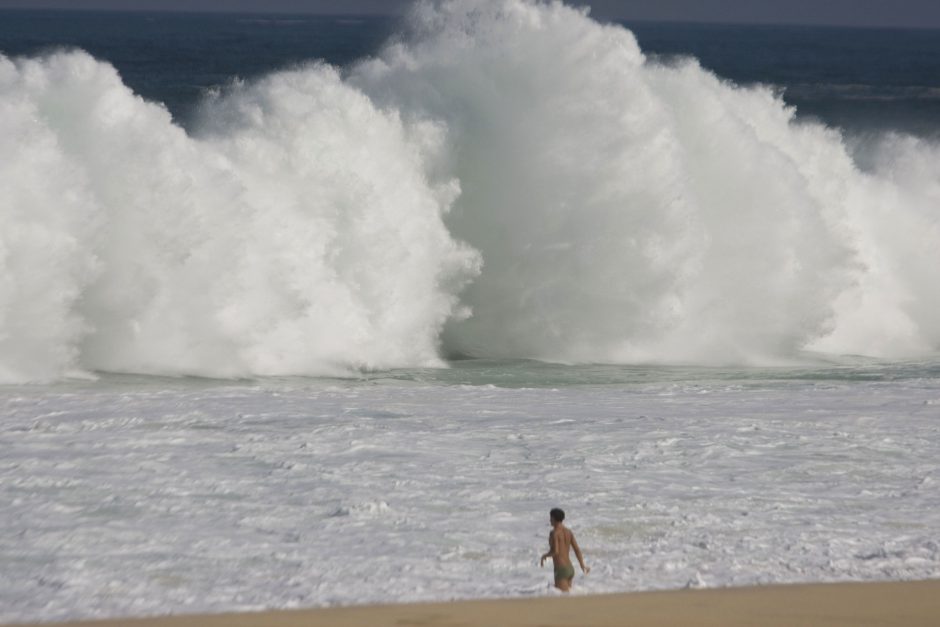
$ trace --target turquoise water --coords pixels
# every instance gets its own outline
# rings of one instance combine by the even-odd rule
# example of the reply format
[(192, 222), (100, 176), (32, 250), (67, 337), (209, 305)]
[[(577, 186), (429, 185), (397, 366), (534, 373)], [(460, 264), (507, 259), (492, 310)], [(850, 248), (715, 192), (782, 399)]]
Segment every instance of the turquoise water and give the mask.
[[(835, 360), (819, 358), (816, 363), (771, 367), (714, 367), (670, 365), (562, 364), (530, 360), (504, 360), (464, 359), (447, 362), (443, 367), (394, 369), (353, 373), (340, 377), (272, 377), (225, 379), (177, 376), (172, 377), (113, 373), (88, 373), (87, 377), (61, 381), (49, 387), (50, 391), (77, 392), (104, 388), (112, 390), (193, 390), (220, 386), (247, 387), (283, 386), (301, 388), (419, 385), (493, 387), (512, 389), (536, 389), (598, 387), (638, 388), (661, 385), (771, 387), (775, 385), (806, 384), (810, 385), (927, 382), (940, 379), (940, 360), (893, 362), (858, 357)], [(12, 393), (17, 390), (35, 390), (37, 384), (0, 386), (0, 390)]]
[(940, 361), (917, 361), (896, 363), (857, 358), (839, 360), (843, 363), (822, 363), (807, 366), (753, 367), (722, 367), (588, 364), (571, 365), (525, 360), (500, 361), (470, 359), (450, 362), (445, 369), (408, 369), (364, 374), (355, 381), (367, 382), (399, 381), (451, 385), (491, 385), (510, 388), (549, 387), (662, 384), (672, 382), (722, 382), (759, 385), (774, 381), (825, 382), (883, 382), (940, 378)]

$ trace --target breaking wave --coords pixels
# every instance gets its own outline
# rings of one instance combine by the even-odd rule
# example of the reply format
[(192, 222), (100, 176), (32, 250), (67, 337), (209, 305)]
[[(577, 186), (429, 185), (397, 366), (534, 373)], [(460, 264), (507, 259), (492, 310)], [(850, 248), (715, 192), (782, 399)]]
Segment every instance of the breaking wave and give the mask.
[(318, 62), (231, 88), (203, 102), (201, 120), (187, 132), (173, 123), (165, 108), (135, 96), (110, 65), (77, 50), (27, 59), (0, 58), (0, 135), (8, 157), (0, 165), (0, 382), (53, 379), (86, 370), (219, 376), (342, 373), (350, 369), (440, 365), (444, 354), (597, 362), (763, 363), (794, 359), (806, 351), (894, 358), (919, 357), (940, 350), (940, 148), (913, 137), (885, 136), (867, 149), (863, 171), (839, 130), (799, 120), (771, 88), (735, 86), (704, 70), (693, 59), (664, 63), (646, 59), (629, 30), (592, 21), (582, 9), (530, 0), (452, 0), (416, 4), (408, 31), (379, 55), (344, 72)]

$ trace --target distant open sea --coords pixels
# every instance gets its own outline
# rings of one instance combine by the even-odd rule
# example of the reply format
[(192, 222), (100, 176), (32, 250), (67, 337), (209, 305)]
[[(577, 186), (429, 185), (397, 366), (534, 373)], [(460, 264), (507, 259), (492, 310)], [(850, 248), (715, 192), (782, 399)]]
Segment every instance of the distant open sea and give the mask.
[[(0, 48), (7, 56), (29, 55), (75, 46), (115, 65), (130, 88), (147, 99), (165, 104), (176, 118), (185, 122), (194, 106), (208, 90), (229, 84), (234, 78), (249, 79), (316, 59), (341, 67), (377, 53), (401, 25), (402, 18), (310, 15), (79, 12), (6, 10), (0, 23)], [(785, 101), (796, 107), (801, 115), (815, 117), (833, 125), (854, 130), (893, 130), (936, 135), (940, 121), (940, 31), (796, 26), (769, 26), (631, 22), (622, 24), (633, 32), (644, 52), (653, 57), (692, 56), (721, 77), (739, 84), (762, 83), (783, 90)]]
[(449, 0), (408, 18), (292, 15), (0, 11), (0, 623), (551, 594), (549, 571), (538, 569), (550, 507), (565, 507), (592, 571), (575, 579), (577, 593), (801, 582), (940, 578), (940, 31), (646, 23), (602, 24), (564, 5), (512, 0)]

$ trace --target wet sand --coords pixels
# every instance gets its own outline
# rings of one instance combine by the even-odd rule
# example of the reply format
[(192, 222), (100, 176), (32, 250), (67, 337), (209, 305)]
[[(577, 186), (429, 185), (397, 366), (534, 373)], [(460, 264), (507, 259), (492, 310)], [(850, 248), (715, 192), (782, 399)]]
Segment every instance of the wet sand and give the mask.
[(428, 627), (598, 627), (634, 625), (645, 627), (684, 627), (693, 626), (738, 627), (861, 626), (940, 627), (940, 580), (916, 582), (793, 585), (695, 591), (655, 592), (596, 596), (543, 597), (523, 599), (392, 605), (200, 616), (184, 616), (61, 623), (78, 627)]

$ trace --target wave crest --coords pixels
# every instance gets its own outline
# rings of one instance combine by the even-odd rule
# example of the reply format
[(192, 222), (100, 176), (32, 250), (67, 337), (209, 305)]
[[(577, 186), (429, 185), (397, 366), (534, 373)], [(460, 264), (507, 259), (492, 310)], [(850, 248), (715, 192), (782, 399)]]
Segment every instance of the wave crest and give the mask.
[(16, 157), (0, 164), (0, 381), (57, 378), (77, 369), (221, 376), (336, 373), (358, 368), (440, 365), (440, 352), (569, 361), (743, 363), (785, 361), (806, 350), (890, 357), (915, 357), (940, 349), (940, 291), (934, 276), (940, 264), (940, 178), (936, 146), (914, 138), (888, 137), (866, 147), (863, 172), (838, 130), (800, 121), (772, 89), (729, 84), (688, 60), (665, 64), (646, 59), (629, 30), (592, 21), (584, 10), (529, 0), (452, 0), (417, 4), (408, 34), (342, 75), (329, 65), (313, 64), (225, 90), (204, 102), (201, 120), (189, 133), (174, 125), (164, 108), (133, 95), (111, 66), (78, 51), (17, 60), (0, 57), (0, 136)]

